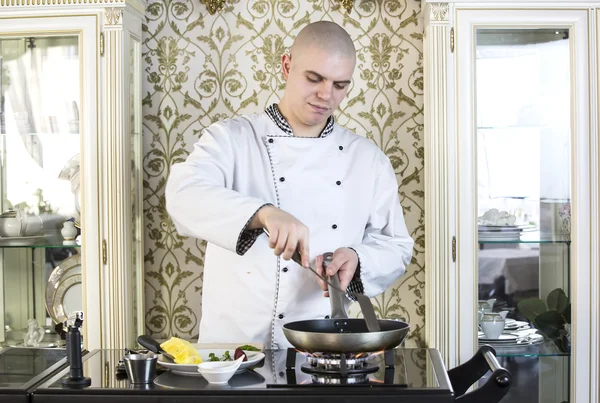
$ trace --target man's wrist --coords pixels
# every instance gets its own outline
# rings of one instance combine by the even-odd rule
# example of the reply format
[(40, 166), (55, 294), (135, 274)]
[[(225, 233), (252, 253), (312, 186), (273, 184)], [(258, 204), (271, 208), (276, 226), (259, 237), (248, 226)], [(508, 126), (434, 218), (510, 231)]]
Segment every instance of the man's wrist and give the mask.
[(265, 219), (271, 209), (276, 208), (270, 204), (265, 204), (259, 208), (259, 209), (255, 214), (247, 228), (248, 229), (260, 229), (264, 228)]

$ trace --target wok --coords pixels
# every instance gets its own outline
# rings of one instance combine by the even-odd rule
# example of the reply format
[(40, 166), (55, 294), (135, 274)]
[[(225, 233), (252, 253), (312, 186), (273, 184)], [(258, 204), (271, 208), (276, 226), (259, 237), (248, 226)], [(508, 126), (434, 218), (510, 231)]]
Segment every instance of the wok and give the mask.
[[(410, 329), (409, 324), (401, 321), (378, 319), (380, 331), (369, 331), (365, 319), (349, 319), (343, 306), (344, 295), (338, 291), (339, 287), (339, 278), (337, 274), (327, 278), (333, 284), (328, 284), (332, 314), (332, 319), (322, 319), (298, 321), (288, 323), (283, 326), (284, 335), (290, 343), (299, 350), (309, 352), (352, 353), (380, 351), (397, 347), (406, 337)], [(324, 269), (331, 260), (331, 254), (325, 254), (324, 259)], [(364, 310), (373, 308), (369, 300), (368, 306), (360, 306)]]

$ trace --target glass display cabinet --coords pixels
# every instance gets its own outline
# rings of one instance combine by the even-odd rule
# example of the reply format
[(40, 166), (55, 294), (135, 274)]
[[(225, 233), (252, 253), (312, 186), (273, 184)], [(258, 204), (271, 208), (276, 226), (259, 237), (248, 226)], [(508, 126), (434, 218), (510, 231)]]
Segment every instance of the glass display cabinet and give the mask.
[(428, 256), (428, 342), (442, 351), (450, 367), (465, 360), (481, 343), (493, 346), (502, 365), (512, 373), (514, 381), (507, 399), (514, 403), (535, 401), (552, 403), (598, 401), (598, 357), (592, 346), (600, 333), (597, 290), (598, 286), (598, 248), (589, 242), (598, 239), (598, 111), (589, 106), (598, 104), (597, 69), (597, 43), (588, 34), (598, 19), (593, 2), (584, 2), (575, 8), (566, 3), (524, 1), (517, 6), (504, 1), (478, 3), (449, 1), (426, 4), (425, 75), (427, 88), (425, 106), (427, 181), (426, 232)]
[(143, 327), (143, 277), (141, 98), (141, 24), (146, 3), (136, 1), (111, 2), (110, 7), (101, 0), (76, 5), (72, 2), (59, 0), (51, 3), (20, 1), (0, 2), (0, 326), (0, 343), (6, 347), (62, 348), (61, 325), (74, 310), (84, 310), (83, 334), (86, 349), (131, 347)]
[(8, 37), (0, 38), (1, 99), (0, 108), (0, 177), (2, 181), (0, 207), (0, 257), (3, 269), (2, 286), (4, 290), (2, 305), (4, 314), (0, 319), (4, 330), (0, 337), (6, 346), (54, 346), (62, 343), (53, 326), (66, 320), (65, 313), (82, 308), (81, 267), (81, 242), (80, 123), (79, 119), (81, 86), (78, 36), (68, 36)]
[[(569, 400), (570, 306), (568, 298), (569, 288), (571, 209), (571, 122), (569, 64), (570, 45), (568, 28), (478, 28), (475, 32), (475, 67), (476, 131), (478, 238), (478, 342), (493, 346), (504, 363), (517, 380), (530, 379), (521, 400), (537, 396), (539, 402), (561, 402)], [(518, 402), (518, 390), (506, 398)]]

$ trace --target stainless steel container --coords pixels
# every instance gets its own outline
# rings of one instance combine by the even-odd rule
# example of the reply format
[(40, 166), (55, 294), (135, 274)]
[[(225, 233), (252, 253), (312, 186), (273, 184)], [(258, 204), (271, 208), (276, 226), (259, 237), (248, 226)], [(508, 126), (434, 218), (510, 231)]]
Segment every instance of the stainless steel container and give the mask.
[(145, 354), (126, 354), (123, 358), (125, 369), (131, 383), (138, 384), (145, 384), (152, 383), (156, 375), (156, 369), (158, 357), (157, 355), (150, 356)]

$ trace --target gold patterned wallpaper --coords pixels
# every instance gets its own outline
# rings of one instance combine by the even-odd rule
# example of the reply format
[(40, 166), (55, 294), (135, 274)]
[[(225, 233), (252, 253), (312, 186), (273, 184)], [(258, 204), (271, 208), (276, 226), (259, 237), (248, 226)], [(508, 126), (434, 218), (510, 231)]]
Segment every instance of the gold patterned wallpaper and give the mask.
[[(203, 128), (218, 120), (238, 114), (258, 112), (279, 99), (285, 83), (280, 72), (280, 56), (292, 43), (295, 36), (306, 23), (321, 20), (332, 20), (344, 27), (354, 40), (358, 55), (357, 69), (348, 95), (335, 115), (338, 123), (373, 141), (388, 154), (397, 173), (400, 200), (405, 212), (407, 226), (415, 241), (413, 260), (406, 273), (395, 285), (373, 300), (380, 317), (405, 319), (411, 326), (411, 338), (420, 341), (424, 336), (424, 297), (423, 87), (421, 2), (417, 0), (357, 0), (349, 13), (346, 8), (348, 0), (150, 0), (144, 27), (144, 69), (143, 98), (144, 171), (146, 331), (159, 339), (173, 335), (192, 340), (197, 338), (199, 321), (202, 314), (201, 299), (205, 245), (201, 240), (179, 237), (165, 210), (164, 189), (170, 165), (185, 159)], [(356, 316), (361, 311), (353, 305), (349, 314)], [(214, 7), (219, 2), (224, 4), (220, 11)]]

